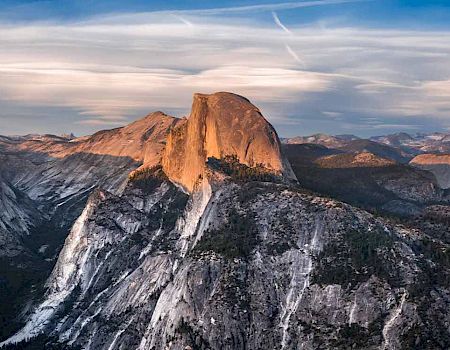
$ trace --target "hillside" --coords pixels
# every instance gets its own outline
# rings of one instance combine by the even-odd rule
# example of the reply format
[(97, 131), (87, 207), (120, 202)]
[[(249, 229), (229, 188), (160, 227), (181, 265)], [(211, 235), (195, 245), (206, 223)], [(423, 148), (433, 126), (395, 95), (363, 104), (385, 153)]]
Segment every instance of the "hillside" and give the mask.
[(435, 175), (438, 182), (441, 187), (446, 189), (450, 188), (450, 154), (423, 154), (416, 157), (410, 161), (410, 164), (419, 168), (427, 170), (431, 172)]
[[(369, 153), (351, 156), (316, 145), (286, 145), (285, 150), (301, 185), (294, 182), (286, 174), (285, 162), (275, 132), (248, 101), (235, 95), (221, 93), (214, 96), (196, 95), (190, 118), (171, 127), (161, 163), (132, 171), (121, 191), (93, 188), (84, 208), (72, 226), (46, 284), (46, 291), (31, 303), (19, 330), (4, 335), (3, 348), (120, 349), (332, 349), (366, 348), (371, 349), (444, 349), (450, 346), (448, 333), (450, 276), (449, 237), (441, 233), (448, 226), (445, 205), (428, 206), (420, 223), (399, 225), (355, 207), (307, 190), (304, 184), (313, 177), (339, 185), (338, 169), (322, 168), (316, 159), (339, 159), (338, 164), (359, 164), (342, 170), (350, 172), (380, 168), (372, 182), (396, 198), (406, 197), (402, 202), (435, 200), (439, 194), (423, 171), (397, 164)], [(223, 101), (232, 106), (224, 113)], [(354, 176), (363, 180), (361, 172)]]

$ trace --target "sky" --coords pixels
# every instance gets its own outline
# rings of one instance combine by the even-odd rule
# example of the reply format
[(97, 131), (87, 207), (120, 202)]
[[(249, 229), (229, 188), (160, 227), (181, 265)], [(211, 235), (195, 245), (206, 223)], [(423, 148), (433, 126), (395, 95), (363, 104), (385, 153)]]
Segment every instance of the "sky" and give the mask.
[(450, 132), (450, 0), (407, 1), (393, 0), (315, 0), (290, 2), (263, 0), (228, 1), (61, 0), (35, 1), (1, 0), (0, 5), (0, 134), (11, 135), (34, 133), (70, 133), (83, 135), (124, 125), (158, 109), (179, 118), (189, 114), (193, 92), (231, 91), (249, 98), (284, 137), (317, 133), (352, 134), (365, 137), (403, 131), (413, 134), (417, 132)]

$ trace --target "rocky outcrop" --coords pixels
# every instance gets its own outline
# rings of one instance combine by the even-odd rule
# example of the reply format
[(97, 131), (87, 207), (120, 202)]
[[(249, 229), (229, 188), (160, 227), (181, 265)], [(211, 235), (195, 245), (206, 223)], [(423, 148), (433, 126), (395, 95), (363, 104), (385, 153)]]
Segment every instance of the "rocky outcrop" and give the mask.
[(204, 173), (206, 161), (209, 157), (222, 158), (228, 155), (235, 155), (241, 163), (251, 166), (261, 165), (279, 175), (294, 177), (287, 162), (283, 161), (278, 137), (272, 126), (265, 120), (260, 111), (245, 98), (231, 93), (220, 92), (211, 95), (199, 94), (194, 95), (191, 113), (188, 119), (181, 122), (172, 130), (168, 138), (162, 164), (165, 172), (171, 180), (181, 185), (189, 191), (193, 190), (195, 184)]
[[(5, 344), (31, 339), (42, 333), (48, 335), (47, 342), (56, 342), (65, 348), (102, 349), (259, 349), (339, 349), (358, 348), (399, 350), (413, 347), (425, 349), (444, 348), (450, 344), (445, 332), (448, 326), (450, 300), (444, 277), (449, 272), (437, 254), (442, 247), (437, 245), (434, 252), (422, 247), (422, 242), (431, 239), (421, 232), (394, 226), (388, 222), (345, 204), (312, 195), (285, 185), (253, 182), (249, 183), (214, 182), (213, 178), (204, 178), (189, 197), (169, 182), (159, 179), (150, 189), (131, 182), (120, 197), (104, 191), (93, 194), (85, 210), (75, 224), (48, 282), (49, 290), (44, 300), (35, 310), (26, 326)], [(442, 275), (441, 282), (430, 278), (435, 274)]]
[(445, 164), (450, 165), (450, 154), (423, 154), (416, 156), (412, 161), (411, 159), (411, 163), (420, 165), (433, 164)]
[(417, 156), (411, 160), (410, 164), (417, 167), (430, 171), (434, 174), (441, 188), (445, 189), (450, 188), (450, 154), (425, 154)]
[(169, 128), (179, 120), (157, 111), (125, 127), (99, 132), (91, 136), (73, 139), (50, 135), (30, 135), (18, 137), (0, 137), (0, 256), (2, 269), (0, 279), (0, 299), (9, 301), (0, 306), (0, 337), (17, 327), (18, 316), (24, 309), (24, 300), (29, 301), (33, 298), (32, 294), (41, 293), (43, 282), (50, 272), (74, 221), (82, 212), (88, 197), (96, 188), (101, 187), (112, 193), (120, 194), (128, 181), (130, 173), (141, 166), (152, 167), (160, 162)]
[[(448, 241), (435, 233), (431, 224), (426, 229), (397, 226), (387, 220), (338, 201), (318, 196), (274, 175), (290, 177), (290, 169), (282, 158), (277, 134), (257, 109), (241, 96), (225, 93), (195, 95), (191, 117), (181, 121), (166, 119), (171, 129), (165, 151), (163, 138), (168, 129), (131, 127), (96, 134), (83, 141), (90, 153), (78, 152), (54, 161), (56, 165), (42, 173), (42, 180), (24, 181), (36, 190), (29, 197), (48, 199), (64, 206), (74, 193), (90, 193), (86, 206), (72, 227), (46, 285), (47, 289), (28, 314), (25, 324), (17, 332), (7, 329), (8, 338), (1, 345), (8, 349), (20, 347), (48, 348), (113, 350), (118, 349), (305, 349), (444, 349), (450, 346), (448, 334), (450, 314)], [(42, 192), (38, 184), (47, 184), (72, 191)], [(139, 148), (154, 139), (159, 145), (147, 153)], [(119, 141), (129, 140), (136, 148), (108, 142), (109, 137)], [(140, 164), (146, 165), (126, 180), (122, 176)], [(383, 178), (395, 191), (400, 180), (390, 177)], [(374, 160), (371, 154), (351, 159), (361, 163)], [(83, 188), (94, 174), (98, 174), (92, 189)], [(447, 221), (439, 219), (439, 231), (446, 231)], [(108, 154), (95, 153), (96, 146), (101, 144)], [(77, 177), (61, 169), (80, 169)], [(158, 160), (162, 155), (162, 165), (152, 166)], [(260, 165), (270, 173), (257, 172)], [(131, 161), (129, 165), (121, 164), (120, 159)], [(77, 158), (82, 153), (94, 158)], [(93, 190), (101, 184), (108, 188)], [(227, 164), (227, 155), (235, 156)], [(219, 158), (207, 163), (209, 157)], [(113, 164), (108, 157), (119, 161)]]

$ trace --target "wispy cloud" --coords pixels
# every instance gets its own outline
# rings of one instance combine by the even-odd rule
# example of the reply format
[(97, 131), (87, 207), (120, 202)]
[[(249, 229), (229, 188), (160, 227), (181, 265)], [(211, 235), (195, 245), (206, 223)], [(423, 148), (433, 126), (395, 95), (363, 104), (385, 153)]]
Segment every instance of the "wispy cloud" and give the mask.
[(322, 111), (322, 114), (334, 119), (339, 118), (342, 114), (341, 112), (329, 111)]
[[(304, 62), (294, 50), (287, 44), (285, 44), (285, 47), (290, 56), (305, 69), (306, 66)], [(275, 11), (272, 11), (272, 15), (275, 23), (284, 31), (289, 35), (293, 35), (293, 34), (281, 21)]]
[(273, 3), (253, 5), (244, 6), (228, 7), (224, 7), (208, 9), (190, 10), (182, 10), (177, 12), (181, 13), (185, 13), (204, 14), (211, 15), (228, 13), (230, 14), (234, 13), (270, 11), (302, 8), (309, 7), (329, 5), (362, 2), (373, 1), (375, 0), (317, 0), (315, 1), (310, 1)]
[(181, 16), (176, 14), (172, 14), (172, 16), (188, 26), (188, 27), (192, 27), (194, 26), (192, 22), (188, 21), (188, 20)]
[[(245, 95), (261, 107), (264, 113), (283, 133), (307, 133), (306, 128), (331, 129), (336, 132), (352, 124), (357, 130), (369, 130), (370, 125), (389, 125), (393, 128), (402, 125), (418, 125), (417, 117), (425, 123), (449, 126), (450, 97), (450, 33), (445, 31), (419, 31), (355, 28), (329, 28), (313, 25), (285, 26), (275, 12), (293, 6), (316, 6), (346, 1), (309, 1), (298, 3), (268, 4), (229, 10), (216, 9), (214, 14), (176, 11), (165, 17), (158, 13), (103, 17), (76, 23), (31, 23), (27, 25), (0, 25), (0, 118), (2, 126), (15, 117), (12, 106), (19, 112), (24, 108), (63, 108), (72, 115), (79, 130), (90, 131), (102, 126), (117, 125), (156, 109), (183, 115), (189, 110), (192, 93), (197, 91), (208, 92), (227, 90)], [(246, 16), (232, 16), (239, 11), (274, 11), (273, 18), (277, 26), (271, 21), (249, 21)], [(360, 118), (381, 117), (380, 122), (368, 124)], [(329, 111), (341, 112), (335, 119)], [(226, 17), (222, 11), (231, 11)]]
[(293, 51), (291, 47), (287, 44), (285, 44), (285, 47), (287, 51), (294, 59), (296, 61), (301, 64), (304, 69), (306, 66), (304, 62), (303, 62), (297, 54), (297, 53)]
[(94, 126), (106, 127), (113, 126), (122, 126), (126, 124), (127, 124), (128, 120), (119, 120), (121, 121), (107, 120), (102, 119), (98, 118), (100, 119), (84, 119), (76, 122), (76, 124)]
[(292, 33), (280, 20), (278, 16), (275, 11), (272, 11), (272, 15), (275, 22), (279, 27), (287, 33), (291, 35), (292, 35)]
[(148, 22), (149, 17), (158, 18), (163, 18), (175, 15), (186, 17), (184, 16), (211, 17), (219, 17), (224, 15), (228, 17), (241, 15), (244, 14), (256, 14), (266, 12), (286, 10), (291, 10), (304, 8), (324, 6), (344, 4), (370, 2), (378, 0), (313, 0), (309, 1), (280, 2), (241, 6), (233, 6), (198, 9), (176, 10), (161, 10), (144, 12), (140, 13), (124, 14), (113, 13), (107, 16), (103, 15), (92, 20), (97, 21), (99, 18), (105, 21), (118, 21), (127, 22), (131, 20), (138, 21), (147, 20)]

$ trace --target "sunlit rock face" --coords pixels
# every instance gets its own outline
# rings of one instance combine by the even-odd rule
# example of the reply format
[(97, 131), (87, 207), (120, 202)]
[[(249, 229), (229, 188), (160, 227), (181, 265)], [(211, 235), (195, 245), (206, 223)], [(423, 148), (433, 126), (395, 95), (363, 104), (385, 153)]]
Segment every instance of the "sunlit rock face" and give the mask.
[(113, 129), (100, 131), (92, 135), (70, 139), (59, 137), (52, 135), (30, 135), (13, 139), (0, 139), (0, 145), (4, 146), (7, 151), (28, 152), (37, 155), (43, 155), (53, 159), (62, 158), (79, 153), (86, 153), (98, 155), (105, 155), (113, 157), (127, 157), (135, 161), (147, 164), (151, 166), (159, 162), (166, 138), (170, 127), (178, 121), (178, 119), (167, 115), (161, 112), (155, 112), (126, 126)]
[(168, 138), (166, 150), (163, 159), (163, 166), (164, 170), (171, 180), (180, 184), (191, 192), (199, 177), (204, 173), (206, 160), (210, 157), (221, 158), (228, 155), (235, 155), (241, 163), (251, 166), (260, 164), (278, 174), (293, 176), (287, 163), (284, 163), (281, 155), (279, 139), (274, 129), (262, 115), (260, 111), (245, 98), (231, 93), (221, 92), (209, 95), (201, 94), (194, 95), (191, 113), (188, 119), (181, 122), (173, 129)]
[(412, 165), (432, 172), (435, 176), (440, 186), (445, 189), (450, 188), (450, 154), (422, 154), (424, 155), (419, 155), (412, 159), (410, 163)]
[[(47, 282), (45, 291), (34, 303), (20, 328), (10, 333), (0, 345), (9, 350), (27, 344), (36, 348), (90, 349), (94, 350), (143, 349), (211, 349), (387, 349), (447, 349), (450, 345), (448, 334), (450, 314), (448, 243), (448, 213), (442, 205), (429, 212), (435, 223), (421, 227), (397, 226), (392, 222), (341, 202), (317, 195), (275, 175), (290, 177), (290, 168), (280, 154), (278, 136), (255, 107), (242, 97), (226, 93), (212, 95), (195, 95), (192, 115), (186, 120), (168, 120), (169, 127), (161, 130), (161, 137), (171, 129), (166, 151), (163, 142), (149, 154), (162, 156), (162, 163), (155, 166), (143, 156), (138, 162), (131, 157), (133, 149), (116, 152), (136, 164), (145, 164), (124, 181), (120, 191), (109, 182), (92, 190), (84, 208), (72, 226)], [(102, 173), (116, 169), (121, 180), (128, 170), (110, 162)], [(261, 164), (270, 171), (270, 177), (247, 166)], [(231, 154), (239, 161), (229, 164), (220, 159)], [(79, 183), (75, 181), (65, 183), (68, 189)], [(111, 137), (124, 132), (123, 128), (112, 132)], [(68, 167), (74, 155), (64, 158)], [(210, 156), (218, 159), (207, 162)]]
[(79, 145), (73, 152), (85, 152), (95, 154), (105, 154), (110, 156), (123, 157), (128, 157), (134, 160), (142, 163), (146, 166), (153, 166), (159, 163), (165, 146), (167, 135), (171, 127), (177, 123), (178, 119), (167, 115), (161, 112), (154, 112), (143, 118), (122, 128), (115, 129), (97, 133)]

